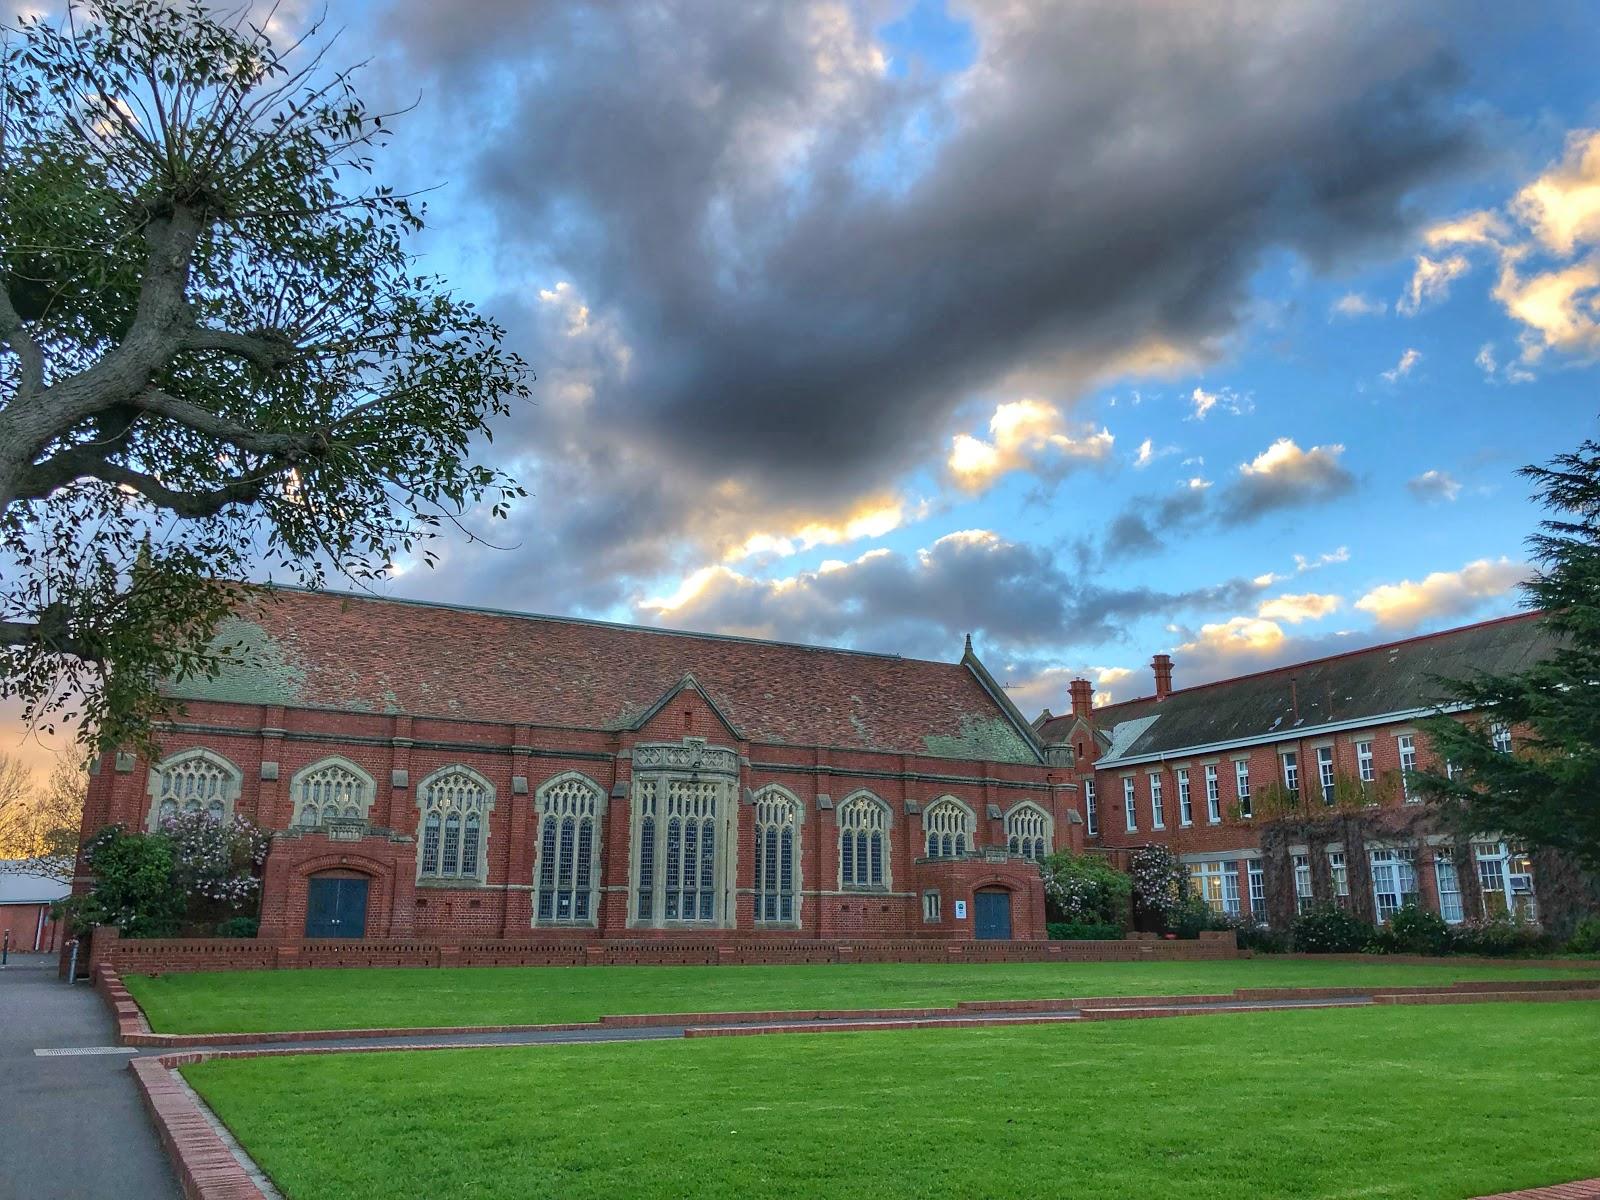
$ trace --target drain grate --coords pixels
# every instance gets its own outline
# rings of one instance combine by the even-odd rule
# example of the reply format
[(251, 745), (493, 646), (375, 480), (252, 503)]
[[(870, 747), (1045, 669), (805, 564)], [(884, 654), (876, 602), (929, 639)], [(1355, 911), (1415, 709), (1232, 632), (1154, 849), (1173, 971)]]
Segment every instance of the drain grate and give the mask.
[(91, 1046), (89, 1047), (35, 1048), (34, 1055), (41, 1057), (102, 1055), (136, 1055), (140, 1051), (135, 1047), (101, 1046)]

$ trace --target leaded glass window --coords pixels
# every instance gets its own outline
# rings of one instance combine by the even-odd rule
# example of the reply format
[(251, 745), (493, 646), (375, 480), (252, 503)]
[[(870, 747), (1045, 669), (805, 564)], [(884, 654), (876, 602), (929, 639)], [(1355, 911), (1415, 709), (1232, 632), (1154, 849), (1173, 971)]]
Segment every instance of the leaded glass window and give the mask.
[(972, 819), (968, 811), (953, 799), (947, 798), (934, 802), (924, 813), (923, 822), (927, 858), (949, 858), (964, 856), (970, 847)]
[(597, 785), (583, 777), (568, 775), (552, 780), (539, 790), (535, 803), (539, 821), (535, 908), (536, 923), (592, 922), (596, 917), (597, 891), (594, 870), (602, 811), (602, 792)]
[(796, 859), (800, 808), (794, 798), (781, 791), (770, 789), (758, 794), (755, 805), (755, 919), (759, 922), (791, 922), (796, 920), (796, 901), (798, 878)]
[(839, 810), (840, 842), (840, 885), (842, 889), (861, 890), (887, 887), (885, 863), (887, 852), (888, 809), (874, 797), (862, 795), (847, 800)]
[(313, 827), (335, 820), (365, 820), (368, 816), (375, 791), (371, 778), (351, 764), (340, 760), (333, 760), (312, 766), (296, 776), (292, 788), (294, 807), (293, 824)]
[(163, 821), (184, 814), (204, 813), (220, 823), (230, 816), (240, 780), (239, 772), (223, 760), (203, 751), (191, 751), (167, 760), (153, 769), (151, 784), (152, 800), (150, 822), (152, 829)]
[(1035, 805), (1025, 803), (1016, 806), (1007, 813), (1005, 820), (1008, 852), (1035, 861), (1040, 861), (1051, 852), (1052, 823), (1049, 815)]
[(419, 804), (422, 809), (419, 878), (476, 881), (481, 878), (484, 864), (483, 845), (487, 824), (487, 815), (492, 807), (493, 790), (481, 776), (464, 768), (448, 768), (429, 777), (420, 788)]

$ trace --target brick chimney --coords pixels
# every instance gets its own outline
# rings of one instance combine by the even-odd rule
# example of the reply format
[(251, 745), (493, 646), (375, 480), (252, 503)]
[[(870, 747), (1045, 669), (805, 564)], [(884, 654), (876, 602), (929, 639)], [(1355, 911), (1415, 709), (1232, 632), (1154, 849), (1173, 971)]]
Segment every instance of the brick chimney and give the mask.
[(1172, 690), (1172, 662), (1170, 656), (1166, 654), (1156, 654), (1151, 661), (1155, 680), (1155, 696), (1158, 701), (1167, 698)]
[(1088, 679), (1078, 678), (1070, 682), (1071, 710), (1073, 717), (1087, 718), (1091, 715), (1093, 706), (1093, 685)]

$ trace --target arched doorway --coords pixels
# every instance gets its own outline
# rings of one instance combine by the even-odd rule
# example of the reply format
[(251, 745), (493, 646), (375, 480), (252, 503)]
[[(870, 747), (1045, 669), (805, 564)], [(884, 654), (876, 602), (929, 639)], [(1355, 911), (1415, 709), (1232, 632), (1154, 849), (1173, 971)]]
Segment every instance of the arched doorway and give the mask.
[(1011, 905), (1011, 891), (1000, 888), (984, 888), (975, 892), (975, 937), (984, 940), (1009, 940), (1012, 936)]
[(369, 879), (364, 875), (346, 871), (324, 873), (310, 876), (307, 881), (307, 904), (304, 937), (309, 938), (363, 938), (365, 934)]

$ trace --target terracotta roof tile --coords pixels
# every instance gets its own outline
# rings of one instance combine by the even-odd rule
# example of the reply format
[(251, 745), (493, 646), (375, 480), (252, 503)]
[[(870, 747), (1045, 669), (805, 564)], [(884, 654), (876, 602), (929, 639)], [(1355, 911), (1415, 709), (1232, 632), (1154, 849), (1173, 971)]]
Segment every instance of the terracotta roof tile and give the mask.
[(846, 650), (323, 592), (275, 589), (241, 609), (219, 634), (220, 643), (242, 645), (241, 661), (214, 680), (189, 680), (168, 689), (178, 697), (614, 730), (630, 727), (688, 674), (745, 738), (756, 741), (1017, 762), (1039, 761), (1027, 735), (966, 663), (941, 663)]

